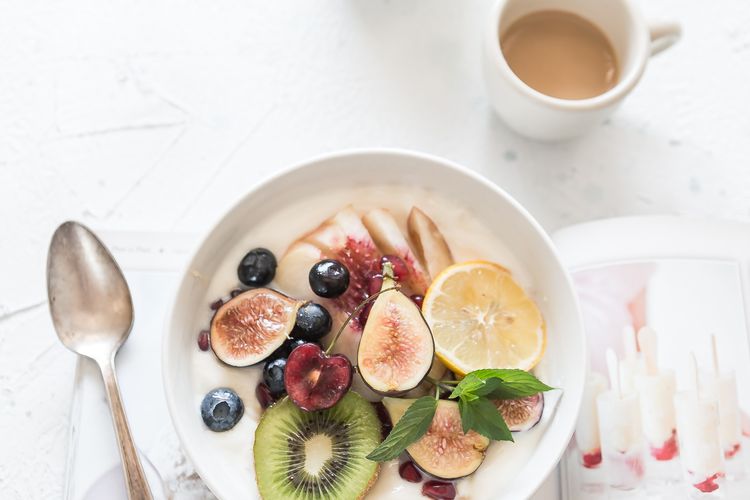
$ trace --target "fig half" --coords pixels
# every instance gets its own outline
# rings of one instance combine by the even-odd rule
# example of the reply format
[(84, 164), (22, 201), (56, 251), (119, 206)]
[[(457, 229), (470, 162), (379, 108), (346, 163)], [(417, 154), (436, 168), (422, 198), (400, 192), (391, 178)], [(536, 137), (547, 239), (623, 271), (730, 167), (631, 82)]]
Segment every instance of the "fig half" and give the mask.
[[(419, 385), (431, 369), (434, 353), (434, 344), (432, 334), (417, 305), (399, 290), (384, 292), (374, 302), (360, 340), (357, 356), (358, 372), (365, 383), (375, 392), (385, 395), (400, 395), (413, 389)], [(384, 266), (384, 275), (381, 292), (396, 285), (391, 265), (387, 262)]]
[(521, 432), (526, 431), (534, 427), (541, 419), (544, 407), (544, 397), (542, 393), (522, 398), (496, 401), (494, 402), (503, 417), (510, 431), (515, 432)]
[[(454, 401), (439, 400), (431, 425), (424, 436), (405, 449), (418, 467), (427, 473), (437, 478), (451, 480), (473, 474), (483, 462), (486, 450), (490, 443), (489, 439), (472, 430), (467, 433), (463, 432), (458, 404)], [(383, 403), (394, 425), (402, 416), (414, 400), (404, 399), (384, 398)]]
[(303, 303), (266, 288), (257, 288), (241, 293), (224, 304), (217, 310), (211, 322), (210, 337), (210, 344), (217, 357), (226, 364), (238, 367), (248, 366), (262, 361), (282, 345), (295, 325), (297, 311)]

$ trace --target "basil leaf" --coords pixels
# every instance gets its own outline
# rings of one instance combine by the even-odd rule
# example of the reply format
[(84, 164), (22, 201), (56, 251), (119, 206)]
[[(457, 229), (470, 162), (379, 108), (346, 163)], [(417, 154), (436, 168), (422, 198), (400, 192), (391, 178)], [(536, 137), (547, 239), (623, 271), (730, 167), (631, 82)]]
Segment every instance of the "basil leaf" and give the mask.
[(386, 439), (365, 457), (373, 461), (384, 462), (395, 458), (411, 444), (417, 441), (426, 433), (432, 422), (437, 406), (438, 401), (433, 396), (426, 396), (416, 400), (396, 423)]
[(470, 402), (460, 399), (459, 406), (464, 432), (468, 432), (469, 428), (490, 439), (501, 441), (513, 441), (513, 436), (499, 411), (495, 405), (487, 399), (482, 398)]

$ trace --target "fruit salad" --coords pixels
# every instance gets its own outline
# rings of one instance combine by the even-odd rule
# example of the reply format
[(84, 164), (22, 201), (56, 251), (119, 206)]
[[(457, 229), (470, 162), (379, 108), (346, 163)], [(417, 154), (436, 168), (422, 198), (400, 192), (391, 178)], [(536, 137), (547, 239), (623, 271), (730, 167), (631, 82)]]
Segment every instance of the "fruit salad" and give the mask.
[[(515, 262), (489, 260), (492, 256), (466, 250), (467, 241), (454, 244), (428, 211), (410, 203), (400, 208), (344, 205), (320, 222), (305, 229), (281, 250), (260, 246), (248, 249), (236, 265), (236, 286), (223, 290), (222, 297), (209, 301), (210, 321), (196, 332), (196, 350), (203, 364), (212, 356), (228, 377), (217, 377), (204, 370), (207, 379), (222, 382), (204, 394), (198, 410), (208, 432), (253, 442), (251, 467), (261, 499), (346, 499), (386, 497), (450, 499), (468, 494), (488, 455), (501, 447), (518, 447), (517, 457), (526, 456), (537, 441), (521, 437), (533, 433), (545, 410), (545, 392), (553, 389), (532, 372), (543, 356), (546, 343), (545, 322), (532, 294), (514, 272)], [(258, 425), (237, 425), (249, 417)], [(467, 215), (466, 226), (477, 226)]]

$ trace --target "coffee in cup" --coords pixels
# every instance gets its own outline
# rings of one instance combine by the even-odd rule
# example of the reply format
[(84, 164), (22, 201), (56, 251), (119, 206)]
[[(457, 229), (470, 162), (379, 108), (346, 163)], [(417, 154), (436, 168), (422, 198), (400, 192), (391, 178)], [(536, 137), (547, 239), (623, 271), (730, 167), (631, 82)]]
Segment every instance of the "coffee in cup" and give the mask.
[(525, 84), (546, 95), (563, 99), (586, 99), (602, 94), (614, 87), (618, 80), (619, 72), (617, 60), (614, 49), (607, 37), (596, 25), (582, 17), (562, 10), (540, 10), (526, 15), (515, 21), (501, 36), (499, 41), (504, 56), (511, 69)]

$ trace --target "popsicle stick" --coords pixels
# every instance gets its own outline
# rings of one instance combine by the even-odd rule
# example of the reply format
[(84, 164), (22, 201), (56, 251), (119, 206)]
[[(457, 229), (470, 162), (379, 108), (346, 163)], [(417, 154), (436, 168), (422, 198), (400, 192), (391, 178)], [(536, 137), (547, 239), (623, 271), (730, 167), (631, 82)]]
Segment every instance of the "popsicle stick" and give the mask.
[(638, 341), (645, 360), (646, 370), (649, 375), (656, 375), (658, 371), (657, 359), (658, 347), (657, 334), (652, 328), (646, 327), (642, 327), (638, 333)]
[(633, 360), (637, 357), (637, 352), (636, 333), (632, 325), (628, 325), (623, 328), (622, 336), (623, 334), (623, 342), (625, 357), (625, 359), (629, 360)]
[(691, 381), (694, 387), (696, 395), (700, 400), (700, 387), (698, 370), (696, 357), (694, 352), (691, 352), (688, 366), (689, 374), (688, 380)]
[(720, 372), (718, 357), (717, 342), (716, 335), (712, 333), (711, 337), (712, 351), (712, 358), (714, 374), (718, 376)]
[(610, 379), (610, 383), (612, 388), (620, 399), (622, 398), (621, 385), (618, 362), (617, 357), (613, 349), (609, 348), (606, 352), (606, 362)]

